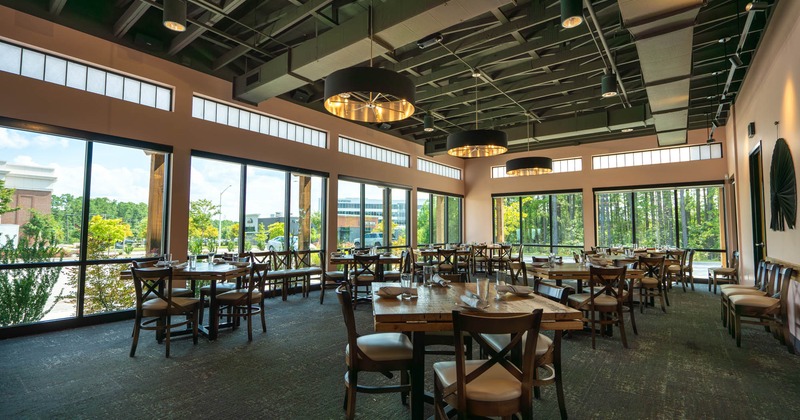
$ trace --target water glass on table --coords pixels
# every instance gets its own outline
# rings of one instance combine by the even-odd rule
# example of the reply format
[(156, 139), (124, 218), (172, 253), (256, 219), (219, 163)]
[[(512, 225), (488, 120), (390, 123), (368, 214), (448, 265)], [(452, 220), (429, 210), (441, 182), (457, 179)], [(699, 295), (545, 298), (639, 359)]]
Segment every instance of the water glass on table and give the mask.
[(215, 253), (213, 252), (209, 252), (207, 262), (212, 265), (213, 265), (215, 256)]
[(188, 258), (188, 267), (191, 271), (192, 270), (196, 269), (197, 261), (197, 256), (195, 255), (190, 255)]
[(404, 290), (402, 294), (402, 299), (411, 299), (412, 295), (408, 290), (412, 287), (412, 275), (403, 273), (400, 277), (400, 285)]

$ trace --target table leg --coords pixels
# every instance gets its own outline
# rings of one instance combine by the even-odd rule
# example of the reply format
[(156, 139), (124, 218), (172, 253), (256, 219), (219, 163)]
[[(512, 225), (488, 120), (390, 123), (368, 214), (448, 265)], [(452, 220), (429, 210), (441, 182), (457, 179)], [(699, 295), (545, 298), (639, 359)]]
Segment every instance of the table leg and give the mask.
[(210, 325), (208, 339), (212, 341), (216, 339), (217, 337), (219, 325), (219, 315), (218, 311), (216, 307), (216, 295), (217, 297), (216, 289), (217, 281), (213, 278), (210, 283), (210, 309), (209, 307), (210, 315), (209, 313)]
[(563, 331), (559, 330), (556, 330), (554, 336), (554, 349), (553, 360), (555, 375), (555, 379), (557, 394), (557, 398), (562, 419), (568, 419), (565, 403), (562, 379), (561, 364), (561, 353), (562, 335)]
[(415, 420), (420, 420), (424, 418), (424, 377), (425, 365), (424, 361), (425, 357), (425, 333), (421, 331), (412, 333), (413, 353), (413, 358), (414, 362), (411, 374), (411, 417)]

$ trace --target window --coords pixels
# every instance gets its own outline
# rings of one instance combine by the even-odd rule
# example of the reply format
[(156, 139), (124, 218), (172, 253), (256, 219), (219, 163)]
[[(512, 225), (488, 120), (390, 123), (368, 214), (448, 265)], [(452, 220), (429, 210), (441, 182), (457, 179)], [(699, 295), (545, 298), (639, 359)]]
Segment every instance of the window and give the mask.
[(540, 194), (518, 196), (497, 196), (493, 198), (494, 210), (494, 241), (500, 243), (524, 244), (524, 254), (544, 256), (552, 252), (564, 256), (571, 256), (574, 251), (583, 248), (583, 212), (582, 193)]
[(327, 133), (314, 129), (285, 121), (269, 116), (197, 96), (193, 96), (192, 117), (229, 126), (259, 133), (321, 148), (327, 148)]
[(658, 247), (667, 246), (695, 249), (694, 266), (694, 276), (707, 277), (707, 268), (725, 263), (725, 240), (723, 224), (724, 217), (722, 213), (723, 191), (722, 186), (704, 186), (678, 187), (646, 190), (596, 192), (597, 212), (597, 237), (599, 246), (635, 245), (642, 247)]
[[(0, 215), (0, 282), (3, 302), (15, 301), (15, 308), (0, 304), (0, 328), (44, 321), (77, 318), (129, 309), (134, 306), (132, 283), (119, 277), (119, 272), (126, 267), (131, 259), (161, 255), (164, 243), (165, 177), (169, 172), (169, 153), (164, 150), (154, 150), (148, 146), (134, 147), (135, 142), (127, 141), (125, 146), (0, 127), (0, 182), (4, 191), (10, 191), (11, 207), (17, 210)], [(32, 286), (28, 289), (4, 287), (14, 283)]]
[(604, 155), (593, 156), (592, 161), (593, 169), (605, 169), (671, 163), (715, 159), (722, 158), (722, 147), (721, 142), (701, 145), (672, 147)]
[(321, 177), (295, 173), (290, 173), (290, 182), (290, 232), (292, 244), (297, 243), (296, 248), (303, 250), (313, 250), (322, 249), (321, 239), (322, 235), (322, 197), (323, 181)]
[[(563, 159), (553, 160), (553, 173), (576, 172), (582, 171), (582, 158), (570, 158), (568, 159)], [(491, 178), (504, 178), (508, 177), (505, 165), (491, 167)]]
[(377, 246), (384, 247), (405, 247), (408, 243), (406, 232), (409, 190), (343, 180), (339, 180), (337, 243), (338, 248), (356, 248)]
[(189, 249), (191, 254), (204, 254), (210, 252), (221, 254), (226, 252), (239, 253), (240, 200), (241, 164), (192, 156), (191, 163), (190, 201), (189, 206)]
[(421, 245), (434, 243), (438, 244), (451, 243), (460, 243), (462, 238), (462, 197), (436, 194), (419, 191), (417, 195), (417, 243)]
[(46, 54), (27, 48), (0, 41), (0, 71), (16, 74), (68, 87), (119, 99), (162, 110), (171, 111), (172, 101), (172, 90), (149, 82), (78, 63), (52, 55)]
[(339, 152), (362, 157), (387, 163), (403, 167), (409, 167), (409, 163), (410, 159), (409, 155), (398, 152), (388, 149), (372, 145), (343, 137), (339, 137)]
[(417, 158), (417, 169), (421, 171), (431, 173), (437, 175), (448, 177), (455, 179), (462, 179), (462, 174), (460, 169), (452, 167), (431, 161), (425, 159)]

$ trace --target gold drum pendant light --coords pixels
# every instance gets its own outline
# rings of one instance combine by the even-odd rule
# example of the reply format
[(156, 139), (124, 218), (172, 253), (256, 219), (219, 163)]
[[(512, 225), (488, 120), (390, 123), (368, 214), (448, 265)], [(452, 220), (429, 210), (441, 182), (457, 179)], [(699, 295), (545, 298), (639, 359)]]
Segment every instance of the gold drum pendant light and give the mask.
[(455, 132), (448, 135), (446, 143), (447, 147), (447, 153), (452, 156), (466, 158), (484, 157), (495, 156), (507, 152), (508, 148), (508, 142), (506, 133), (502, 131), (491, 129), (478, 129), (478, 94), (477, 76), (475, 79), (475, 129), (459, 132)]
[[(552, 159), (547, 157), (535, 156), (511, 159), (506, 162), (506, 174), (509, 176), (525, 176), (545, 174), (552, 172)], [(530, 132), (530, 122), (529, 118), (526, 124), (527, 132), (527, 141), (528, 151), (530, 151), (530, 141), (531, 137)]]
[(187, 10), (187, 5), (184, 0), (164, 0), (163, 15), (162, 22), (165, 27), (173, 31), (179, 32), (183, 32), (186, 30)]

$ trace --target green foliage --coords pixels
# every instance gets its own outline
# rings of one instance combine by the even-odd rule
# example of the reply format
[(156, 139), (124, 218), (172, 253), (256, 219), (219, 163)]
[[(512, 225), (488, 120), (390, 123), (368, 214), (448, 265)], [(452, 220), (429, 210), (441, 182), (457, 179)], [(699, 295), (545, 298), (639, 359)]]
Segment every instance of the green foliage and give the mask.
[(55, 219), (51, 214), (42, 214), (34, 209), (30, 209), (30, 219), (26, 224), (21, 227), (22, 233), (29, 241), (35, 240), (42, 241), (54, 246), (63, 235), (61, 228)]
[[(0, 269), (0, 327), (25, 323), (35, 322), (41, 320), (61, 298), (60, 293), (48, 308), (47, 303), (58, 280), (62, 267), (37, 267), (29, 268)], [(12, 241), (7, 236), (5, 244), (0, 247), (0, 264), (49, 262), (55, 260), (59, 250), (40, 237), (22, 238), (16, 248)]]
[(213, 218), (220, 214), (220, 206), (213, 204), (210, 200), (204, 199), (201, 199), (190, 202), (189, 227), (189, 240), (200, 239), (207, 245), (210, 252), (216, 252), (217, 248), (218, 229), (214, 225)]
[(80, 241), (80, 237), (83, 203), (82, 197), (76, 197), (69, 194), (53, 195), (51, 205), (51, 213), (59, 225), (63, 227), (63, 235), (59, 240), (63, 243), (75, 243)]
[(551, 247), (558, 247), (553, 250), (560, 255), (571, 255), (572, 250), (562, 246), (583, 246), (583, 212), (582, 197), (580, 193), (572, 194), (538, 195), (496, 198), (494, 202), (496, 219), (502, 214), (502, 222), (497, 224), (495, 241), (514, 243), (535, 244), (535, 246), (527, 246), (525, 250), (526, 255), (548, 255), (551, 251)]
[[(262, 251), (266, 249), (266, 245), (268, 237), (266, 228), (264, 227), (263, 223), (259, 223), (258, 228), (258, 232), (254, 235), (255, 243), (257, 248)], [(253, 244), (249, 244), (249, 240), (245, 242), (250, 245), (251, 249)]]
[(88, 243), (87, 247), (89, 259), (99, 259), (103, 257), (102, 253), (107, 251), (117, 242), (121, 242), (127, 237), (132, 236), (132, 232), (129, 225), (120, 219), (104, 219), (102, 216), (94, 215), (89, 222)]
[(11, 207), (11, 201), (15, 190), (9, 188), (5, 188), (5, 180), (0, 180), (0, 215), (18, 210), (18, 207)]
[(132, 243), (125, 243), (123, 246), (123, 252), (126, 256), (130, 256), (133, 251), (134, 247)]
[(431, 242), (430, 215), (430, 200), (425, 200), (418, 209), (417, 218), (417, 240), (418, 244), (427, 244)]
[(198, 255), (202, 254), (203, 250), (203, 243), (202, 239), (198, 238), (194, 238), (189, 240), (189, 253), (193, 255)]
[(267, 229), (267, 234), (270, 239), (284, 236), (285, 228), (283, 222), (276, 222), (269, 225)]
[[(130, 226), (131, 233), (130, 237), (142, 239), (146, 238), (148, 207), (147, 203), (120, 202), (103, 197), (90, 199), (89, 209), (91, 216), (98, 215), (106, 219), (120, 219), (126, 224)], [(62, 229), (57, 241), (63, 243), (74, 243), (80, 241), (80, 233), (83, 210), (83, 197), (64, 194), (52, 196), (51, 213), (55, 220), (57, 225)]]

